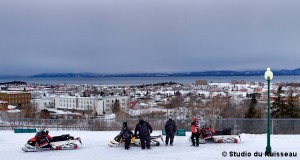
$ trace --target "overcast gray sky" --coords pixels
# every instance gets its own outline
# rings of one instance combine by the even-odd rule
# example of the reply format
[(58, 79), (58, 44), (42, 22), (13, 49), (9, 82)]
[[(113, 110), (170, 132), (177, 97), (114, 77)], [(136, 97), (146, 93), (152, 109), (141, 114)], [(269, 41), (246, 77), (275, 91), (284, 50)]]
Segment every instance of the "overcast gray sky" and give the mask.
[(300, 68), (300, 0), (294, 0), (0, 0), (0, 74), (10, 74), (29, 75), (38, 73), (69, 72), (120, 73), (161, 72), (200, 71), (215, 70), (247, 70), (264, 69), (269, 66), (274, 69), (291, 69)]

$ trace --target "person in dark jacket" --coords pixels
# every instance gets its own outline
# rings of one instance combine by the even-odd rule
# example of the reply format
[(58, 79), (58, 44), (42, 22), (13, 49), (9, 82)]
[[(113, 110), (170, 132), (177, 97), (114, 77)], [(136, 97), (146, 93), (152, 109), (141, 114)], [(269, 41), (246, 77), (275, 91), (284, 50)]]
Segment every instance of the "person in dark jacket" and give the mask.
[(198, 148), (199, 144), (199, 135), (200, 137), (198, 123), (196, 118), (192, 118), (191, 127), (192, 134), (191, 138), (192, 142), (192, 146), (197, 146)]
[(131, 147), (129, 147), (131, 139), (133, 136), (133, 134), (127, 124), (127, 122), (123, 122), (123, 125), (121, 131), (115, 138), (116, 141), (120, 143), (124, 142), (125, 149), (129, 149)]
[(172, 116), (169, 116), (169, 120), (167, 121), (165, 125), (166, 139), (166, 144), (167, 146), (170, 138), (170, 145), (172, 146), (173, 144), (175, 132), (177, 131), (177, 127), (176, 122), (172, 120)]
[(123, 136), (124, 132), (127, 127), (127, 122), (123, 122), (123, 124), (120, 132), (115, 138), (116, 141), (121, 143), (122, 142), (124, 141), (124, 137)]
[(122, 130), (120, 134), (124, 137), (124, 143), (125, 149), (129, 150), (127, 149), (131, 148), (129, 147), (131, 139), (133, 135), (132, 131), (130, 129), (127, 124), (127, 122), (124, 122), (123, 125)]
[[(136, 126), (134, 134), (137, 138), (138, 135), (140, 137), (141, 148), (144, 149), (145, 149), (145, 144), (148, 149), (151, 149), (150, 144), (150, 135), (152, 132), (152, 128), (150, 124), (146, 121), (143, 120), (143, 117), (139, 117), (139, 121)], [(138, 134), (137, 133), (138, 131)]]
[(39, 132), (38, 132), (35, 137), (36, 137), (38, 144), (40, 148), (48, 148), (53, 149), (53, 148), (50, 144), (50, 142), (54, 139), (48, 134), (49, 132), (50, 131), (46, 130), (47, 131), (43, 130)]

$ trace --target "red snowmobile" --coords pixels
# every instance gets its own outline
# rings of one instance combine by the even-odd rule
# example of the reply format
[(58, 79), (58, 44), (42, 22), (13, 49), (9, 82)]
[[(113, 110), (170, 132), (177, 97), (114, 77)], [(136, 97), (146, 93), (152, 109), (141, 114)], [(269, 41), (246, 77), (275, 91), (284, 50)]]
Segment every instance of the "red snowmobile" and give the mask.
[(41, 130), (43, 131), (38, 132), (34, 137), (28, 140), (28, 141), (22, 149), (25, 152), (34, 152), (46, 150), (66, 150), (77, 149), (78, 147), (79, 146), (75, 143), (79, 142), (82, 145), (80, 137), (75, 138), (69, 134), (66, 134), (59, 136), (52, 137), (48, 135), (48, 131)]
[(204, 127), (199, 130), (200, 135), (200, 139), (208, 140), (213, 138), (212, 137), (214, 134), (215, 136), (215, 130), (209, 126), (210, 127)]
[(200, 136), (200, 143), (205, 143), (207, 141), (212, 141), (216, 143), (238, 143), (240, 140), (241, 142), (240, 135), (232, 135), (231, 132), (231, 128), (227, 128), (219, 131), (215, 131), (211, 126), (204, 126), (199, 130)]

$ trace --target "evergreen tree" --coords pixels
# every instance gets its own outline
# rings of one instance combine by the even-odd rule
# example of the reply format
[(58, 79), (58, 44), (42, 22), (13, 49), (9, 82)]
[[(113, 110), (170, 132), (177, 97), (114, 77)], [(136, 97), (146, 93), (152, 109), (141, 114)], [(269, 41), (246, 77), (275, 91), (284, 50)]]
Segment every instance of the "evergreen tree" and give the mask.
[(271, 110), (272, 108), (272, 113), (271, 113), (274, 118), (299, 118), (299, 105), (297, 105), (299, 100), (299, 98), (298, 96), (294, 96), (294, 90), (293, 86), (292, 89), (291, 87), (288, 93), (287, 102), (284, 101), (284, 97), (281, 95), (285, 92), (281, 89), (283, 88), (280, 86), (275, 94), (276, 96), (276, 98), (272, 105)]
[(289, 91), (288, 97), (288, 101), (285, 109), (284, 117), (287, 118), (299, 118), (299, 105), (297, 105), (299, 100), (299, 97), (298, 96), (294, 96), (294, 88), (291, 88)]
[(245, 118), (261, 118), (262, 115), (259, 109), (257, 109), (257, 102), (258, 104), (255, 94), (252, 94), (252, 98), (250, 103), (249, 106), (249, 107), (245, 114)]
[(281, 95), (285, 92), (282, 90), (282, 86), (279, 86), (276, 93), (274, 93), (276, 97), (276, 98), (272, 104), (271, 109), (271, 116), (274, 118), (280, 118), (284, 115), (285, 109), (286, 108), (285, 104), (283, 100), (284, 97)]
[(176, 91), (178, 92), (175, 92), (175, 96), (181, 96), (182, 95), (180, 91)]
[(119, 100), (116, 99), (113, 105), (112, 110), (113, 113), (116, 113), (120, 111), (120, 105)]

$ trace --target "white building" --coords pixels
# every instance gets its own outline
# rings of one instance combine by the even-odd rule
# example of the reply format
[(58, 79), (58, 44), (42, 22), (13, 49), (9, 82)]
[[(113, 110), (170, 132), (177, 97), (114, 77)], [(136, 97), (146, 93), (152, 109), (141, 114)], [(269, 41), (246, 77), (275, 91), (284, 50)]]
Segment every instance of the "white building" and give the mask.
[(55, 108), (59, 110), (71, 110), (73, 109), (83, 111), (93, 111), (97, 112), (98, 115), (111, 114), (112, 112), (112, 107), (116, 100), (118, 100), (119, 101), (121, 110), (125, 110), (127, 108), (128, 100), (129, 102), (129, 97), (125, 96), (119, 96), (99, 97), (85, 97), (65, 96), (57, 96), (59, 97), (55, 97)]
[(37, 106), (37, 109), (40, 111), (44, 109), (51, 108), (53, 108), (55, 105), (55, 97), (43, 97), (41, 98), (31, 99), (31, 103), (35, 106)]

